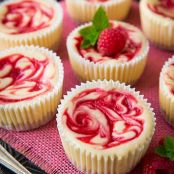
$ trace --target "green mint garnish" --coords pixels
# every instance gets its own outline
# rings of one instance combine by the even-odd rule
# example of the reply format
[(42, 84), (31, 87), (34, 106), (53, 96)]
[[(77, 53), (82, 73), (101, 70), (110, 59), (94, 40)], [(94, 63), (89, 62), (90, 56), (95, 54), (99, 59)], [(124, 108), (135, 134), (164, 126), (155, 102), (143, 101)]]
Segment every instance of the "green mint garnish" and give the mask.
[(164, 139), (164, 143), (155, 149), (155, 153), (156, 153), (161, 156), (163, 157), (167, 157), (168, 158), (172, 161), (174, 161), (174, 137), (170, 136), (166, 136)]
[(96, 13), (92, 21), (92, 26), (87, 27), (80, 30), (80, 33), (83, 37), (83, 41), (81, 45), (82, 48), (89, 48), (90, 46), (94, 46), (96, 43), (100, 34), (104, 29), (109, 27), (109, 21), (105, 12), (103, 8), (104, 7), (99, 7), (99, 8)]
[(100, 32), (106, 28), (109, 27), (109, 21), (104, 9), (102, 8), (104, 7), (100, 7), (97, 11), (92, 21), (93, 25), (98, 32)]

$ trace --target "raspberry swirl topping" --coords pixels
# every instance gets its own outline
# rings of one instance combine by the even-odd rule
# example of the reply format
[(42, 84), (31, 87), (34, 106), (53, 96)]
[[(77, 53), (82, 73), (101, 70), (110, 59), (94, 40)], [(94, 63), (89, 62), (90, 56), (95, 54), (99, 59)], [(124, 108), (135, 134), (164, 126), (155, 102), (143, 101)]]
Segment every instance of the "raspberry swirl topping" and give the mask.
[(143, 130), (144, 126), (144, 120), (140, 117), (143, 113), (143, 108), (139, 106), (136, 98), (132, 94), (128, 93), (114, 89), (106, 90), (99, 88), (94, 88), (92, 89), (86, 90), (80, 93), (72, 99), (70, 104), (65, 108), (63, 119), (65, 120), (65, 124), (71, 132), (75, 133), (75, 137), (79, 140), (85, 143), (93, 145), (97, 148), (101, 149), (105, 149), (117, 146), (128, 142), (135, 139), (140, 136)]
[(112, 56), (103, 56), (98, 50), (96, 46), (88, 48), (87, 49), (81, 48), (81, 44), (83, 40), (84, 39), (80, 36), (74, 38), (75, 40), (75, 45), (78, 52), (82, 57), (92, 62), (97, 63), (102, 63), (107, 61), (107, 62), (111, 61), (126, 62), (130, 61), (139, 54), (141, 49), (142, 49), (142, 42), (140, 33), (132, 29), (126, 28), (119, 25), (118, 26), (112, 22), (113, 28), (116, 28), (120, 30), (123, 30), (126, 34), (127, 39), (125, 47), (122, 51)]
[(54, 15), (54, 11), (52, 7), (47, 5), (43, 3), (38, 2), (34, 0), (24, 0), (22, 1), (21, 1), (14, 3), (7, 4), (5, 7), (6, 9), (6, 11), (3, 17), (0, 22), (7, 30), (8, 33), (11, 34), (17, 34), (28, 33), (36, 31), (48, 27)]
[(170, 17), (168, 18), (174, 19), (174, 0), (158, 0), (158, 3), (154, 5), (155, 4), (150, 4), (149, 2), (148, 6), (150, 10), (151, 9), (154, 13), (161, 15), (165, 17)]
[(174, 63), (173, 63), (171, 64), (170, 64), (166, 71), (166, 75), (165, 73), (164, 78), (166, 84), (169, 88), (171, 93), (174, 95)]
[(53, 81), (55, 77), (55, 65), (51, 60), (46, 57), (38, 59), (30, 57), (25, 56), (22, 54), (12, 54), (7, 56), (0, 58), (0, 104), (11, 103), (18, 102), (26, 100), (29, 100), (35, 97), (43, 94), (47, 92), (51, 89), (53, 88)]

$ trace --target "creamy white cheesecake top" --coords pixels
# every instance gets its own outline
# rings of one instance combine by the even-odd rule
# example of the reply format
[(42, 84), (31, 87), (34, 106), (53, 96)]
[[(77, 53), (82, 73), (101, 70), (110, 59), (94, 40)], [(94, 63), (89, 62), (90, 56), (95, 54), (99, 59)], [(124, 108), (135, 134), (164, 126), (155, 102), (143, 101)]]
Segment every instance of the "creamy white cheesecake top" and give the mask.
[(112, 56), (103, 56), (98, 50), (96, 46), (85, 49), (81, 47), (81, 43), (83, 42), (83, 37), (79, 34), (80, 29), (84, 28), (91, 25), (90, 23), (82, 26), (76, 29), (69, 35), (68, 40), (68, 46), (71, 46), (75, 53), (80, 56), (80, 57), (95, 63), (104, 63), (102, 64), (110, 63), (114, 63), (118, 62), (119, 63), (123, 63), (128, 62), (140, 56), (146, 51), (148, 46), (148, 42), (140, 30), (134, 26), (126, 23), (115, 21), (110, 21), (112, 29), (113, 28), (118, 28), (125, 31), (127, 38), (126, 44), (124, 49), (119, 53), (116, 54)]
[(90, 151), (95, 151), (99, 152), (100, 150), (104, 153), (115, 154), (116, 152), (121, 155), (125, 154), (132, 147), (136, 147), (136, 145), (138, 149), (140, 144), (146, 143), (147, 137), (152, 135), (154, 127), (154, 116), (148, 104), (142, 98), (130, 91), (112, 86), (113, 85), (105, 85), (98, 83), (93, 86), (89, 86), (88, 88), (84, 86), (75, 89), (65, 97), (60, 106), (58, 110), (58, 124), (60, 133), (66, 138), (73, 144)]
[(171, 59), (167, 62), (166, 63), (163, 68), (160, 76), (160, 82), (162, 83), (161, 88), (163, 88), (173, 99), (174, 95), (174, 58)]
[(166, 18), (170, 18), (170, 19), (174, 20), (174, 0), (151, 0), (147, 1), (148, 8), (153, 12), (156, 14)]
[(60, 7), (56, 1), (52, 0), (49, 0), (52, 2), (50, 2), (46, 0), (7, 0), (7, 1), (1, 4), (0, 7), (0, 33), (11, 35), (19, 35), (31, 33), (40, 31), (44, 31), (44, 30), (49, 28), (56, 23), (62, 19), (62, 12)]
[(14, 103), (24, 101), (30, 100), (41, 95), (43, 95), (53, 90), (53, 89), (57, 84), (60, 79), (59, 68), (62, 68), (59, 64), (56, 59), (45, 53), (37, 50), (25, 49), (13, 49), (10, 51), (8, 51), (0, 55), (0, 104)]

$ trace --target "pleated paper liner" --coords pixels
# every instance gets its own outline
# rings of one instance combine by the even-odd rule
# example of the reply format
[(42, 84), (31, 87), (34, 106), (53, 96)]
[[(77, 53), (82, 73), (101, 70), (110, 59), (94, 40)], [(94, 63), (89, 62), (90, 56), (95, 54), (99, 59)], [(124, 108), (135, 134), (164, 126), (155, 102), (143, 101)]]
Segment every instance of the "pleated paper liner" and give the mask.
[(164, 75), (165, 76), (167, 72), (166, 71), (170, 64), (174, 63), (174, 56), (168, 60), (164, 65), (160, 74), (159, 91), (159, 95), (160, 105), (163, 112), (164, 110), (164, 114), (163, 114), (166, 121), (173, 126), (174, 126), (174, 96), (171, 92), (165, 81)]
[(53, 88), (45, 94), (35, 97), (33, 99), (25, 101), (14, 103), (0, 104), (0, 127), (2, 127), (6, 129), (13, 130), (21, 131), (28, 130), (40, 127), (48, 122), (54, 117), (55, 117), (57, 105), (59, 104), (60, 99), (62, 95), (62, 91), (63, 81), (64, 75), (63, 66), (60, 59), (56, 54), (51, 51), (47, 49), (38, 47), (30, 46), (24, 46), (26, 47), (20, 46), (22, 47), (12, 48), (4, 51), (0, 53), (0, 57), (2, 57), (6, 55), (12, 51), (14, 52), (17, 51), (22, 51), (29, 50), (38, 52), (48, 56), (51, 59), (53, 59), (58, 68), (57, 72), (58, 74), (58, 78)]
[(174, 20), (166, 17), (164, 17), (153, 12), (149, 9), (148, 5), (147, 5), (149, 1), (147, 0), (142, 0), (140, 3), (140, 14), (142, 27), (145, 34), (150, 40), (158, 46), (165, 49), (170, 50), (174, 50)]
[[(52, 21), (51, 22), (50, 26), (33, 32), (20, 34), (8, 34), (0, 32), (0, 50), (4, 50), (4, 49), (18, 46), (22, 46), (33, 45), (47, 48), (57, 51), (59, 44), (62, 31), (63, 12), (62, 8), (59, 3), (53, 0), (50, 0), (49, 4), (50, 4), (54, 7), (55, 11), (54, 17)], [(0, 8), (5, 5), (7, 5), (11, 3), (14, 3), (14, 0), (7, 0), (0, 4)], [(46, 0), (42, 0), (44, 1), (47, 3), (49, 2)]]
[[(78, 35), (79, 30), (88, 26), (92, 23), (88, 23), (78, 27), (71, 32), (67, 39), (67, 46), (70, 62), (72, 67), (74, 71), (81, 80), (84, 81), (98, 80), (99, 79), (103, 80), (105, 79), (110, 80), (114, 80), (114, 81), (118, 80), (125, 83), (132, 84), (136, 82), (139, 79), (143, 72), (145, 67), (148, 54), (149, 50), (149, 44), (146, 38), (142, 35), (144, 43), (143, 46), (142, 53), (138, 55), (131, 60), (127, 62), (121, 63), (122, 62), (102, 63), (95, 63), (88, 60), (84, 58), (79, 54), (77, 49), (75, 47), (74, 41), (74, 37)], [(130, 26), (134, 28), (138, 31), (140, 31), (135, 27), (131, 25), (120, 22), (117, 21), (117, 23), (124, 25)]]
[[(127, 173), (132, 170), (144, 155), (150, 143), (155, 130), (155, 119), (153, 110), (150, 106), (146, 99), (132, 88), (119, 82), (109, 81), (104, 80), (104, 81), (97, 80), (99, 81), (94, 81), (80, 84), (82, 85), (75, 87), (77, 88), (72, 88), (70, 92), (67, 92), (58, 108), (57, 120), (57, 124), (62, 143), (66, 154), (71, 162), (80, 170), (89, 173), (115, 174)], [(145, 121), (149, 120), (148, 121), (144, 131), (136, 140), (123, 145), (118, 146), (103, 150), (96, 149), (91, 145), (89, 145), (78, 140), (73, 136), (69, 133), (68, 129), (62, 122), (62, 118), (65, 108), (67, 108), (68, 102), (75, 96), (81, 92), (87, 89), (97, 88), (108, 89), (109, 87), (118, 89), (129, 92), (138, 99), (147, 111), (148, 112), (144, 114), (149, 118)]]
[(126, 18), (130, 9), (132, 0), (108, 0), (108, 2), (90, 2), (86, 0), (80, 0), (82, 1), (76, 0), (66, 0), (66, 4), (69, 15), (75, 20), (81, 22), (88, 22), (92, 20), (98, 8), (101, 6), (104, 8), (109, 19), (118, 20), (122, 20)]

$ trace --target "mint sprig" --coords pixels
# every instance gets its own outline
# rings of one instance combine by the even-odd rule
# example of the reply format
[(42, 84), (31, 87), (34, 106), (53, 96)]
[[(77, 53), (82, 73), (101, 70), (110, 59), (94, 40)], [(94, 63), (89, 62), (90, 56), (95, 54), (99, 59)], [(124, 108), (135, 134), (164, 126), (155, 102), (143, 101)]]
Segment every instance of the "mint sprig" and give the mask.
[(159, 155), (160, 156), (169, 158), (171, 161), (174, 161), (174, 137), (170, 136), (166, 136), (164, 139), (164, 143), (156, 148), (155, 151), (155, 153)]
[(109, 27), (109, 21), (107, 16), (103, 7), (99, 7), (99, 8), (96, 13), (92, 21), (93, 25), (98, 32), (100, 32), (104, 29), (108, 27)]
[(92, 26), (86, 27), (80, 30), (80, 34), (82, 35), (83, 39), (83, 41), (81, 45), (82, 48), (89, 48), (91, 46), (95, 46), (96, 43), (100, 34), (104, 29), (109, 27), (109, 21), (107, 16), (103, 8), (104, 7), (99, 7), (99, 8), (96, 13), (92, 21)]

